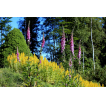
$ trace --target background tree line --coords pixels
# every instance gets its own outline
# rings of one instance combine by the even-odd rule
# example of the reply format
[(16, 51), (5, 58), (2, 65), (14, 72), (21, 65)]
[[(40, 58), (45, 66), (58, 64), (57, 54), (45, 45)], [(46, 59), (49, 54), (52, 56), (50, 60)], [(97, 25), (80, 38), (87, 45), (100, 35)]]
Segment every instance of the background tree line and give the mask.
[[(81, 44), (82, 52), (84, 47), (84, 49), (85, 57), (84, 55), (85, 61), (85, 68), (87, 69), (91, 68), (93, 60), (92, 57), (93, 53), (92, 52), (91, 32), (91, 17), (48, 17), (44, 17), (45, 21), (44, 20), (43, 28), (48, 27), (50, 27), (45, 31), (46, 35), (46, 41), (50, 42), (49, 41), (52, 36), (52, 45), (45, 46), (46, 52), (50, 52), (50, 51), (52, 52), (49, 58), (54, 61), (62, 61), (61, 47), (60, 42), (61, 44), (62, 28), (64, 25), (64, 29), (66, 38), (66, 44), (65, 48), (66, 58), (68, 62), (70, 51), (70, 46), (69, 41), (70, 43), (71, 34), (72, 30), (74, 30), (73, 32), (75, 52), (75, 56), (77, 57), (78, 53), (78, 43), (81, 38)], [(94, 56), (97, 68), (105, 66), (105, 54), (106, 48), (105, 43), (106, 35), (105, 37), (106, 31), (105, 26), (106, 18), (102, 17), (104, 18), (97, 17), (93, 17), (92, 20), (92, 36), (94, 47)], [(47, 47), (49, 48), (49, 51), (48, 51)], [(56, 46), (55, 44), (56, 41)]]
[[(85, 57), (84, 55), (85, 63), (85, 68), (90, 68), (92, 64), (92, 52), (91, 33), (91, 17), (24, 17), (24, 20), (20, 20), (19, 23), (19, 28), (22, 32), (24, 36), (25, 40), (27, 40), (26, 34), (29, 20), (30, 20), (30, 24), (31, 42), (30, 49), (31, 53), (35, 53), (39, 59), (39, 57), (40, 53), (39, 53), (43, 35), (43, 33), (44, 31), (45, 41), (46, 39), (45, 46), (43, 49), (43, 53), (44, 53), (48, 54), (46, 55), (47, 59), (59, 63), (62, 61), (61, 47), (60, 43), (61, 45), (62, 30), (64, 25), (64, 29), (66, 38), (65, 54), (66, 52), (66, 59), (68, 62), (70, 51), (70, 45), (69, 43), (70, 41), (72, 29), (73, 31), (75, 55), (77, 59), (78, 51), (78, 45), (80, 38), (81, 40), (81, 46), (82, 52), (84, 47), (84, 49)], [(106, 52), (106, 40), (105, 42), (106, 36), (106, 19), (105, 17), (99, 18), (101, 17), (93, 17), (92, 20), (92, 37), (94, 45), (94, 52), (95, 52), (94, 56), (96, 64), (96, 67), (104, 67), (106, 63), (105, 59), (106, 55), (105, 50)], [(3, 43), (3, 41), (8, 33), (10, 31), (11, 27), (8, 23), (12, 22), (10, 21), (11, 17), (0, 17), (0, 28), (1, 40), (0, 44), (2, 45)]]

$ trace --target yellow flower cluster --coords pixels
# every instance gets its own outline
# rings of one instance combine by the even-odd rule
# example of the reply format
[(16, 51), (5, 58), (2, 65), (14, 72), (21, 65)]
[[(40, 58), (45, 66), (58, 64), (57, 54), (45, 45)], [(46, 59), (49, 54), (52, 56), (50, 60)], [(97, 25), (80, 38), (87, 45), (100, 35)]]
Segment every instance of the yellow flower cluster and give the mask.
[(69, 73), (68, 68), (66, 72), (65, 71), (65, 76), (69, 75)]
[[(67, 68), (66, 72), (61, 62), (60, 64), (60, 68), (57, 64), (57, 63), (49, 61), (51, 62), (49, 62), (45, 57), (43, 60), (43, 56), (40, 56), (40, 61), (39, 60), (35, 54), (34, 55), (29, 57), (29, 60), (27, 55), (26, 57), (24, 53), (19, 54), (20, 63), (22, 66), (26, 64), (26, 62), (30, 62), (29, 63), (31, 66), (36, 64), (38, 65), (38, 69), (40, 73), (39, 74), (40, 78), (44, 80), (44, 77), (46, 81), (51, 83), (55, 83), (53, 82), (61, 80), (64, 78), (65, 78), (65, 76), (69, 75), (69, 72)], [(83, 78), (79, 75), (75, 76), (73, 80), (75, 80), (76, 77), (77, 79), (80, 83), (80, 86), (87, 87), (101, 87), (101, 85), (97, 83), (95, 83), (91, 81), (90, 82), (86, 80), (82, 79)], [(7, 59), (10, 64), (11, 67), (14, 63), (14, 66), (18, 64), (16, 63), (19, 63), (19, 61), (17, 61), (17, 55), (13, 53), (11, 54), (13, 55), (9, 55), (7, 58)], [(38, 63), (40, 62), (41, 60), (41, 62), (39, 65)], [(73, 69), (72, 72), (73, 73), (74, 73)], [(103, 83), (102, 86), (103, 87), (104, 87)]]
[(49, 62), (45, 57), (43, 61), (43, 56), (40, 56), (41, 64), (39, 65), (39, 69), (40, 67), (43, 68), (47, 68), (45, 69), (52, 68), (53, 70), (54, 71), (59, 69), (59, 66), (57, 64), (57, 63), (49, 61), (51, 62)]
[[(28, 56), (24, 56), (26, 55), (23, 53), (20, 54), (19, 52), (19, 56), (20, 62), (21, 65), (25, 65), (27, 61), (28, 62), (29, 61), (30, 65), (31, 65), (35, 64), (39, 62), (39, 58), (38, 60), (37, 56), (35, 56), (35, 53), (33, 57), (31, 56), (29, 56), (29, 60), (28, 60)], [(7, 59), (10, 64), (11, 65), (13, 64), (11, 63), (17, 64), (19, 61), (17, 61), (17, 55), (13, 53), (11, 54), (13, 55), (9, 55), (7, 58)]]
[[(34, 53), (34, 55), (29, 57), (29, 60), (27, 55), (26, 57), (24, 53), (22, 53), (20, 54), (19, 52), (19, 57), (20, 61), (21, 62), (17, 61), (17, 55), (13, 53), (11, 54), (13, 55), (9, 55), (7, 58), (8, 62), (9, 60), (10, 66), (11, 66), (13, 67), (13, 65), (16, 70), (20, 67), (21, 64), (21, 67), (25, 65), (26, 65), (27, 62), (29, 62), (30, 66), (37, 64), (38, 65), (38, 69), (40, 78), (43, 78), (43, 80), (45, 76), (46, 80), (46, 81), (51, 82), (55, 82), (53, 81), (62, 79), (62, 76), (64, 76), (64, 73), (65, 71), (61, 63), (61, 68), (58, 68), (60, 67), (56, 64), (58, 63), (52, 62), (51, 61), (49, 62), (45, 57), (43, 60), (43, 56), (40, 56), (40, 61), (35, 55)], [(41, 62), (39, 65), (38, 63), (41, 61)]]
[(85, 80), (79, 75), (78, 75), (74, 77), (74, 79), (77, 78), (77, 81), (79, 77), (80, 85), (80, 86), (84, 87), (104, 87), (104, 84), (102, 84), (102, 86), (99, 84), (101, 83), (97, 83), (90, 81)]
[(59, 80), (62, 79), (62, 74), (64, 77), (64, 71), (65, 71), (63, 67), (59, 68), (59, 67), (56, 62), (50, 62), (52, 61), (49, 62), (45, 57), (43, 61), (43, 56), (40, 56), (40, 61), (42, 62), (38, 65), (39, 71), (39, 72), (42, 71), (40, 74), (40, 77), (41, 75), (43, 79), (44, 78), (46, 74), (46, 81), (52, 83), (56, 82), (55, 81), (55, 80)]

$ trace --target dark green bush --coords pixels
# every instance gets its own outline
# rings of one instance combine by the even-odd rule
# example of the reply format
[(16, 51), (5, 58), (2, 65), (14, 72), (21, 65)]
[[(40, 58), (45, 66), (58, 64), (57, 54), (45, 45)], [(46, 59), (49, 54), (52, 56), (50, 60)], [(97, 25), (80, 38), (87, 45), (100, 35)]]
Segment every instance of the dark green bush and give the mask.
[(0, 50), (0, 60), (1, 64), (0, 62), (0, 67), (4, 67), (8, 66), (7, 57), (9, 54), (16, 53), (17, 49), (17, 46), (20, 53), (24, 52), (27, 56), (28, 55), (29, 49), (27, 45), (23, 35), (21, 31), (20, 33), (20, 30), (15, 28), (13, 30), (9, 32), (7, 36), (5, 38), (5, 43), (1, 45)]

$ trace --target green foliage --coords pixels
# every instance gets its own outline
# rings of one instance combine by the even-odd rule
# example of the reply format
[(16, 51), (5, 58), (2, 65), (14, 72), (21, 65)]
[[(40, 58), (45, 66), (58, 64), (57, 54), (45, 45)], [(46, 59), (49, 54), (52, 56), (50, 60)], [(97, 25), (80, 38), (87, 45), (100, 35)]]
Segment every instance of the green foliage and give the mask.
[(89, 81), (98, 82), (102, 85), (103, 83), (105, 87), (106, 85), (106, 66), (102, 67), (104, 68), (100, 68), (100, 67), (95, 69), (95, 71), (92, 69), (90, 69), (84, 70), (84, 74), (82, 71), (79, 71), (80, 75), (84, 78), (82, 79), (85, 79)]
[(37, 74), (37, 67), (36, 66), (32, 66), (28, 65), (31, 64), (29, 62), (22, 68), (23, 72), (22, 70), (23, 79), (22, 77), (23, 81), (23, 86), (29, 87), (34, 86), (34, 82)]
[(13, 30), (9, 32), (7, 36), (5, 38), (5, 43), (1, 45), (3, 46), (0, 47), (1, 52), (0, 57), (3, 57), (1, 58), (0, 59), (1, 63), (1, 67), (4, 67), (8, 65), (7, 60), (7, 56), (10, 54), (15, 53), (16, 55), (17, 48), (18, 46), (18, 50), (21, 54), (23, 52), (27, 55), (28, 55), (29, 49), (27, 45), (23, 35), (20, 31), (19, 29), (14, 28)]
[(22, 76), (23, 78), (22, 74), (10, 71), (12, 70), (8, 68), (3, 68), (1, 69), (0, 70), (0, 86), (3, 87), (17, 87), (22, 86), (22, 81), (23, 83)]
[(51, 84), (38, 79), (37, 80), (37, 87), (53, 87), (55, 86)]
[[(9, 20), (12, 18), (10, 17), (0, 17), (0, 30), (1, 36), (1, 40), (0, 44), (4, 44), (3, 43), (4, 39), (5, 41), (5, 36), (7, 36), (7, 34), (11, 29), (11, 27), (9, 23), (13, 21)], [(2, 45), (0, 45), (0, 46), (1, 46)]]
[(102, 84), (104, 84), (105, 87), (106, 85), (106, 66), (103, 67), (105, 68), (96, 69), (95, 71), (95, 75), (93, 75), (93, 80), (95, 80)]

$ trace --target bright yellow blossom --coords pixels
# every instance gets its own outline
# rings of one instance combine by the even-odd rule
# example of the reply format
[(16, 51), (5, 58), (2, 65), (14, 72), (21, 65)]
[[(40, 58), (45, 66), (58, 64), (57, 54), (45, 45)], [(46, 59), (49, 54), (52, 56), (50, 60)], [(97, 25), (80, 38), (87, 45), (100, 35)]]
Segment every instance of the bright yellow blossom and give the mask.
[(65, 71), (65, 76), (69, 75), (69, 73), (68, 68), (66, 72)]

